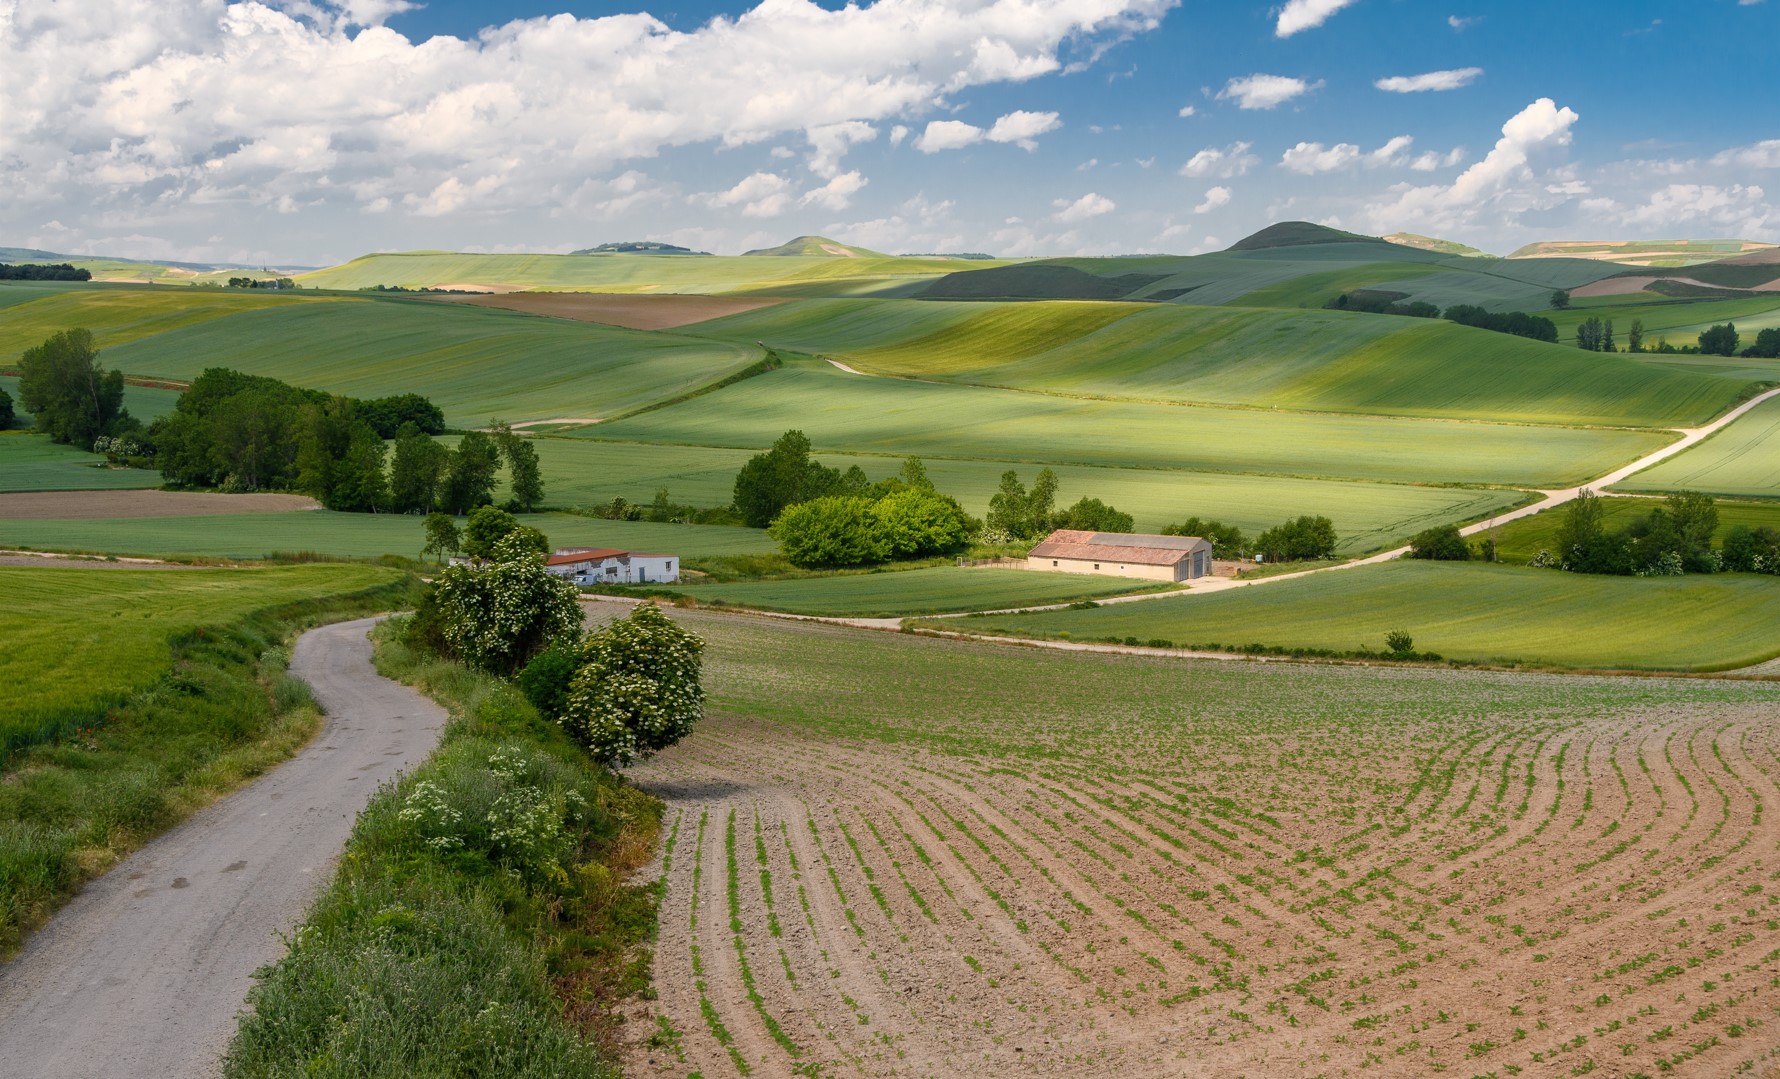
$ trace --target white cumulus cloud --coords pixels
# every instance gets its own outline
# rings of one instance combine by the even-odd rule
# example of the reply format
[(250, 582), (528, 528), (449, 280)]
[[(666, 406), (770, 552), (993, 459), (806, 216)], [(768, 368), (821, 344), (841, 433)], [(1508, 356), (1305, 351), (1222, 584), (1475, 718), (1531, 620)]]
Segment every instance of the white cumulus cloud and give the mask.
[(1211, 177), (1225, 179), (1244, 175), (1260, 160), (1250, 152), (1252, 144), (1247, 142), (1237, 142), (1223, 148), (1209, 147), (1196, 152), (1179, 170), (1180, 175), (1193, 178)]
[(1194, 208), (1193, 213), (1198, 214), (1208, 213), (1228, 204), (1232, 198), (1232, 192), (1230, 188), (1222, 186), (1216, 186), (1209, 189), (1200, 203)]
[(1054, 216), (1059, 222), (1072, 223), (1103, 215), (1113, 211), (1117, 206), (1112, 200), (1096, 193), (1090, 192), (1073, 201), (1058, 198), (1053, 204), (1058, 211)]
[(785, 178), (774, 173), (756, 172), (743, 179), (727, 190), (693, 196), (695, 202), (713, 208), (739, 207), (742, 214), (752, 217), (776, 217), (790, 207), (794, 199), (793, 184)]
[(1747, 146), (1731, 148), (1714, 156), (1711, 163), (1721, 166), (1737, 166), (1745, 168), (1767, 169), (1780, 168), (1780, 139), (1763, 141)]
[(1305, 175), (1333, 172), (1363, 164), (1369, 167), (1412, 164), (1405, 155), (1414, 141), (1411, 136), (1401, 135), (1393, 138), (1373, 151), (1367, 152), (1355, 144), (1343, 143), (1327, 146), (1319, 142), (1301, 142), (1283, 153), (1280, 165), (1288, 170)]
[(1277, 16), (1276, 35), (1281, 38), (1289, 37), (1302, 31), (1318, 27), (1339, 11), (1353, 4), (1357, 0), (1288, 0)]
[(914, 145), (923, 152), (929, 154), (966, 147), (983, 141), (1014, 144), (1029, 151), (1037, 149), (1036, 137), (1061, 127), (1058, 114), (1054, 112), (1032, 112), (1020, 110), (1002, 116), (988, 129), (957, 120), (931, 121)]
[(1299, 78), (1258, 73), (1249, 76), (1231, 79), (1217, 96), (1218, 100), (1235, 100), (1240, 108), (1246, 110), (1264, 110), (1271, 109), (1321, 87), (1323, 82), (1309, 83)]
[(1411, 93), (1435, 91), (1450, 91), (1468, 86), (1483, 74), (1483, 69), (1478, 67), (1443, 70), (1408, 76), (1395, 76), (1378, 79), (1374, 84), (1377, 89), (1397, 93)]

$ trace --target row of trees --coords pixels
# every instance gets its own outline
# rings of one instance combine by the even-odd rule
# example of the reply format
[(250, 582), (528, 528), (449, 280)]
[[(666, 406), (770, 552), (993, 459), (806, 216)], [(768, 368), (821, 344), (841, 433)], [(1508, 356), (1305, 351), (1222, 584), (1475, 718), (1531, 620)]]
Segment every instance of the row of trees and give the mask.
[[(447, 567), (424, 597), (406, 632), (409, 644), (515, 680), (528, 699), (601, 762), (621, 767), (673, 744), (689, 733), (703, 712), (704, 693), (700, 683), (703, 640), (674, 624), (655, 605), (641, 604), (627, 617), (587, 634), (574, 585), (547, 572), (522, 527), (516, 525), (493, 544), (486, 560)], [(496, 519), (486, 514), (471, 521), (471, 529)]]
[(1134, 527), (1133, 517), (1093, 497), (1085, 496), (1065, 509), (1056, 509), (1056, 498), (1060, 483), (1054, 471), (1045, 467), (1037, 475), (1029, 492), (1013, 469), (1001, 475), (998, 491), (991, 499), (982, 540), (991, 545), (1012, 542), (1037, 540), (1058, 529), (1113, 533), (1130, 532)]
[(1284, 562), (1332, 558), (1339, 541), (1331, 519), (1321, 516), (1303, 515), (1262, 532), (1251, 542), (1237, 526), (1225, 524), (1215, 519), (1203, 520), (1196, 516), (1188, 518), (1183, 522), (1165, 527), (1160, 534), (1176, 536), (1198, 536), (1213, 543), (1213, 557), (1222, 560), (1236, 560), (1256, 556), (1267, 562)]
[(226, 286), (232, 288), (281, 290), (294, 289), (298, 287), (292, 278), (280, 277), (269, 279), (262, 279), (245, 276), (236, 276), (228, 279)]
[(1618, 529), (1609, 529), (1604, 501), (1591, 491), (1585, 491), (1568, 507), (1555, 539), (1557, 554), (1542, 550), (1534, 560), (1534, 565), (1552, 566), (1573, 572), (1616, 575), (1660, 576), (1727, 571), (1752, 572), (1780, 572), (1780, 536), (1771, 529), (1739, 526), (1727, 531), (1721, 549), (1712, 547), (1721, 520), (1713, 497), (1687, 490), (1670, 495), (1662, 504)]
[[(1634, 319), (1627, 335), (1627, 351), (1631, 353), (1692, 354), (1753, 358), (1780, 358), (1780, 328), (1762, 329), (1750, 345), (1739, 350), (1741, 339), (1734, 323), (1717, 324), (1700, 333), (1696, 345), (1675, 347), (1662, 337), (1653, 348), (1646, 349), (1644, 327), (1641, 319)], [(1588, 351), (1617, 352), (1613, 320), (1590, 316), (1576, 327), (1577, 346)]]
[(1521, 312), (1495, 313), (1473, 304), (1457, 304), (1444, 309), (1424, 301), (1403, 302), (1407, 294), (1382, 291), (1360, 291), (1341, 294), (1323, 306), (1329, 309), (1432, 319), (1441, 318), (1461, 325), (1553, 343), (1559, 339), (1556, 325), (1550, 319)]
[(57, 264), (8, 264), (0, 263), (0, 280), (57, 281), (89, 281), (92, 277), (90, 271), (67, 263)]

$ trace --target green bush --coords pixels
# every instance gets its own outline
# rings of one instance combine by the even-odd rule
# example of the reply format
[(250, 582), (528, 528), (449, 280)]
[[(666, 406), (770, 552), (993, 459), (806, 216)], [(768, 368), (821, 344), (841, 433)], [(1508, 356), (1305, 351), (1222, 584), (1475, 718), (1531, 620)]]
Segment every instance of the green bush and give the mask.
[(548, 573), (525, 537), (511, 533), (496, 543), (491, 564), (450, 566), (438, 577), (431, 598), (436, 610), (425, 612), (427, 620), (436, 619), (450, 655), (482, 669), (508, 675), (553, 643), (579, 641), (582, 619), (576, 589), (569, 582)]
[(703, 640), (672, 622), (654, 604), (638, 604), (629, 618), (612, 622), (589, 637), (581, 653), (581, 668), (574, 678), (561, 721), (564, 729), (598, 761), (624, 766), (680, 741), (702, 715), (704, 694), (699, 682)]
[(882, 562), (889, 556), (889, 547), (873, 511), (873, 503), (865, 498), (838, 496), (820, 498), (794, 505), (784, 510), (768, 529), (787, 559), (795, 565), (807, 567), (847, 567)]
[(542, 716), (553, 720), (560, 716), (566, 703), (570, 684), (579, 667), (578, 647), (560, 644), (550, 647), (539, 653), (522, 669), (516, 679), (519, 689)]
[(1255, 547), (1269, 562), (1282, 562), (1311, 560), (1333, 557), (1337, 543), (1337, 536), (1331, 521), (1328, 517), (1304, 515), (1263, 532), (1256, 538)]
[(1448, 561), (1465, 561), (1471, 559), (1471, 549), (1457, 526), (1449, 524), (1428, 529), (1416, 535), (1410, 542), (1411, 558)]

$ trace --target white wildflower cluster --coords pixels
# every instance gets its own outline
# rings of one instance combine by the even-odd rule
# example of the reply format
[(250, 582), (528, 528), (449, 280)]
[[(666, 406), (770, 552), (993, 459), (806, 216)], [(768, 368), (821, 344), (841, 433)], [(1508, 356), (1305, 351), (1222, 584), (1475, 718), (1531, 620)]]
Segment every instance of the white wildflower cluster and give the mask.
[(614, 622), (589, 638), (582, 651), (582, 665), (572, 681), (568, 701), (560, 720), (565, 729), (599, 759), (622, 767), (683, 739), (702, 715), (704, 695), (699, 680), (703, 640), (674, 624), (652, 604), (639, 605), (629, 619)]
[(547, 642), (564, 637), (574, 639), (580, 632), (581, 614), (574, 585), (546, 572), (538, 556), (513, 536), (496, 545), (492, 561), (481, 565), (460, 565), (447, 568), (437, 582), (437, 601), (442, 612), (446, 640), (461, 659), (485, 669), (506, 672)]
[(447, 851), (464, 846), (464, 840), (461, 832), (462, 814), (450, 804), (445, 791), (439, 784), (424, 780), (415, 784), (408, 794), (398, 815), (399, 819), (414, 826), (422, 835), (426, 845), (438, 851)]
[(147, 452), (146, 447), (125, 436), (102, 436), (95, 439), (92, 448), (93, 452), (107, 455), (112, 458), (126, 458), (144, 456)]

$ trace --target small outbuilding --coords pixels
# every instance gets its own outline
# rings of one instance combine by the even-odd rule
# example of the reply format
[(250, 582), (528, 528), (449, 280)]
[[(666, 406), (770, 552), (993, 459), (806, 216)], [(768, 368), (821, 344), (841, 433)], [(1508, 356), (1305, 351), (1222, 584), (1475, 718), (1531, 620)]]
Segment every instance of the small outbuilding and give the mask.
[(1118, 576), (1177, 582), (1204, 577), (1212, 572), (1212, 543), (1204, 538), (1145, 534), (1101, 533), (1066, 529), (1055, 531), (1028, 553), (1027, 569)]
[(576, 585), (673, 583), (679, 580), (679, 560), (676, 556), (603, 548), (571, 548), (556, 550), (544, 559), (547, 572), (571, 579)]

